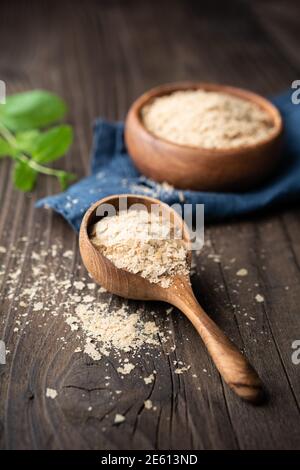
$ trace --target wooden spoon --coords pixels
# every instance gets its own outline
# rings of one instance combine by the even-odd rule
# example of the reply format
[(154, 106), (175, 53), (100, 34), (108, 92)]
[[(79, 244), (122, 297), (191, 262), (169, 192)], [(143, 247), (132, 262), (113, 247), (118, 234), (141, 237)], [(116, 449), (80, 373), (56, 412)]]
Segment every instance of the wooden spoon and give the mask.
[(189, 319), (197, 330), (223, 379), (235, 393), (243, 399), (253, 403), (259, 403), (263, 397), (263, 391), (262, 384), (256, 372), (242, 354), (205, 312), (196, 300), (191, 287), (189, 276), (175, 276), (170, 287), (164, 288), (140, 276), (118, 268), (93, 245), (90, 239), (90, 227), (101, 218), (96, 213), (97, 208), (103, 204), (111, 204), (118, 210), (121, 199), (127, 198), (128, 208), (134, 204), (143, 204), (149, 212), (153, 204), (159, 204), (162, 212), (170, 217), (173, 224), (182, 228), (183, 238), (189, 251), (189, 264), (191, 259), (190, 242), (189, 232), (181, 217), (169, 206), (156, 199), (144, 196), (130, 195), (114, 195), (98, 201), (86, 212), (81, 225), (79, 239), (80, 250), (83, 261), (88, 271), (94, 280), (110, 292), (126, 298), (142, 300), (158, 300), (168, 302), (182, 311)]

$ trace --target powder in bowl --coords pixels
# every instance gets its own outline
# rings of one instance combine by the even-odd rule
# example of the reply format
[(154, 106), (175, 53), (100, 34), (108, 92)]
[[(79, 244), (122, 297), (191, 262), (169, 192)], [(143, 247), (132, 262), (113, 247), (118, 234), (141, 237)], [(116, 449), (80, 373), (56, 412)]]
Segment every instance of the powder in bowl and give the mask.
[(130, 210), (121, 212), (114, 216), (103, 218), (92, 227), (91, 242), (117, 267), (139, 275), (153, 283), (157, 283), (165, 288), (172, 284), (172, 278), (178, 274), (188, 275), (187, 250), (184, 242), (168, 219), (155, 212), (149, 213), (145, 210)]
[(161, 96), (154, 99), (142, 108), (141, 112), (144, 125), (153, 134), (170, 142), (182, 145), (210, 149), (227, 149), (248, 146), (265, 140), (274, 130), (274, 124), (268, 113), (256, 104), (248, 100), (222, 92), (199, 90), (190, 90), (176, 91), (170, 94)]

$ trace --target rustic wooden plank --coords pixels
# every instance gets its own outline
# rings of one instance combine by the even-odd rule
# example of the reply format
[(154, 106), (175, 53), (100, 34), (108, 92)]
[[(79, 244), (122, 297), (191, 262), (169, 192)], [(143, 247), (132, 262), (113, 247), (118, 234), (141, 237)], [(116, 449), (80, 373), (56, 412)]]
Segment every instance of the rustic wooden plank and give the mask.
[[(60, 315), (41, 322), (29, 306), (30, 324), (23, 323), (17, 335), (13, 332), (19, 302), (6, 297), (7, 272), (16, 270), (20, 262), (9, 248), (17, 243), (24, 256), (16, 292), (20, 292), (33, 281), (28, 275), (32, 251), (50, 247), (55, 242), (58, 246), (57, 261), (47, 266), (47, 273), (60, 272), (62, 255), (68, 249), (74, 250), (74, 259), (69, 261), (70, 278), (79, 280), (85, 273), (79, 258), (76, 236), (62, 219), (48, 211), (34, 210), (34, 201), (43, 194), (58, 191), (57, 183), (42, 177), (33, 196), (24, 196), (13, 189), (8, 179), (10, 162), (1, 162), (0, 187), (0, 244), (8, 248), (4, 258), (5, 272), (1, 284), (1, 337), (5, 337), (9, 353), (7, 366), (1, 368), (0, 442), (1, 448), (77, 448), (94, 449), (159, 448), (163, 449), (278, 448), (299, 448), (299, 374), (290, 359), (290, 344), (299, 330), (297, 310), (299, 303), (299, 215), (293, 212), (210, 227), (206, 236), (212, 242), (197, 259), (197, 270), (193, 283), (200, 300), (218, 323), (246, 353), (257, 368), (271, 393), (270, 403), (256, 410), (238, 401), (224, 386), (197, 335), (184, 317), (177, 311), (165, 319), (165, 307), (158, 304), (144, 304), (145, 313), (157, 310), (157, 323), (172, 331), (171, 340), (178, 348), (169, 356), (163, 343), (156, 357), (142, 356), (138, 369), (121, 381), (116, 371), (117, 363), (112, 357), (107, 361), (94, 362), (86, 356), (73, 353), (79, 339), (66, 328)], [(284, 45), (279, 51), (274, 45), (283, 42), (276, 26), (281, 20), (275, 7), (263, 5), (273, 17), (271, 37), (266, 14), (258, 17), (245, 2), (233, 2), (231, 7), (212, 1), (198, 4), (167, 2), (89, 2), (83, 6), (81, 2), (35, 2), (18, 5), (11, 1), (1, 4), (0, 35), (1, 48), (0, 78), (6, 80), (10, 92), (33, 87), (43, 87), (55, 90), (70, 103), (70, 120), (75, 127), (76, 141), (69, 156), (59, 164), (81, 176), (88, 172), (92, 121), (98, 114), (113, 119), (123, 119), (130, 102), (145, 89), (161, 82), (186, 79), (215, 80), (252, 88), (262, 93), (273, 93), (286, 86), (295, 78), (296, 60)], [(192, 374), (174, 375), (173, 360), (181, 360), (192, 365)], [(53, 297), (59, 306), (63, 300), (62, 294), (45, 285), (42, 297)], [(126, 422), (122, 428), (111, 426), (115, 412), (126, 413)], [(56, 400), (45, 400), (45, 388), (50, 384), (60, 392)], [(157, 369), (156, 382), (149, 387), (139, 377)], [(143, 408), (143, 401), (150, 398), (157, 404), (157, 412), (147, 413)], [(246, 267), (250, 274), (238, 285), (235, 273), (239, 267)], [(110, 394), (111, 389), (123, 387), (126, 392), (113, 401)], [(253, 301), (257, 288), (266, 300), (263, 306)], [(207, 256), (214, 253), (221, 254), (221, 264)], [(104, 384), (106, 374), (112, 377), (109, 390)], [(67, 337), (63, 350), (56, 338)], [(294, 3), (290, 2), (289, 15), (293, 16)], [(13, 220), (8, 219), (12, 206), (15, 211)], [(21, 242), (21, 236), (27, 236), (29, 241)], [(290, 49), (290, 37), (284, 41)], [(111, 298), (112, 306), (120, 300)], [(131, 310), (138, 304), (131, 302)], [(292, 38), (299, 36), (296, 29)], [(287, 32), (286, 23), (281, 31)]]
[[(275, 0), (271, 5), (269, 1), (258, 2), (253, 2), (252, 9), (258, 21), (262, 24), (265, 31), (266, 31), (274, 45), (274, 50), (281, 55), (285, 55), (288, 68), (291, 64), (294, 68), (294, 76), (293, 80), (298, 78), (299, 70), (299, 56), (297, 52), (298, 35), (299, 35), (298, 20), (300, 13), (300, 6), (297, 0), (290, 1), (286, 8), (282, 8), (282, 4), (279, 0)], [(264, 20), (268, 17), (268, 21)]]
[[(258, 409), (250, 410), (228, 396), (228, 404), (232, 421), (239, 431), (240, 443), (241, 448), (275, 448), (278, 442), (288, 448), (299, 445), (297, 426), (299, 409), (293, 388), (299, 388), (299, 378), (288, 373), (294, 367), (291, 361), (291, 341), (288, 345), (288, 338), (295, 330), (296, 316), (288, 318), (287, 309), (283, 307), (287, 295), (278, 301), (283, 292), (287, 293), (283, 281), (285, 272), (292, 272), (293, 267), (286, 258), (281, 258), (277, 253), (272, 255), (272, 244), (266, 235), (266, 227), (270, 226), (269, 231), (279, 236), (280, 231), (276, 230), (277, 216), (267, 222), (251, 223), (237, 223), (232, 226), (223, 225), (219, 227), (219, 231), (214, 231), (213, 238), (217, 239), (222, 262), (220, 268), (223, 272), (225, 288), (228, 292), (230, 308), (228, 314), (218, 308), (216, 319), (231, 335), (234, 317), (243, 340), (243, 349), (258, 370), (270, 395), (270, 400), (267, 406)], [(279, 287), (274, 276), (274, 266), (269, 264), (275, 259), (278, 263), (277, 270), (280, 274)], [(236, 272), (243, 268), (248, 269), (248, 275), (243, 278), (237, 277)], [(218, 299), (212, 302), (216, 305), (221, 305), (224, 298), (224, 289), (222, 289)], [(262, 304), (255, 301), (256, 294), (263, 295), (266, 301)], [(289, 441), (285, 443), (280, 438), (285, 432), (289, 432)], [(264, 282), (262, 277), (268, 273), (269, 285)], [(257, 229), (262, 231), (263, 237), (258, 238)], [(288, 423), (283, 417), (287, 415), (291, 417)], [(284, 253), (282, 245), (278, 250)], [(232, 336), (236, 343), (239, 339)], [(248, 432), (250, 421), (251, 433)], [(283, 412), (278, 413), (279, 406)], [(281, 360), (284, 353), (285, 361)], [(273, 315), (275, 310), (278, 316)], [(235, 246), (239, 247), (238, 253)], [(296, 430), (292, 434), (291, 429)], [(235, 258), (234, 262), (229, 262)], [(293, 386), (291, 391), (291, 381)]]

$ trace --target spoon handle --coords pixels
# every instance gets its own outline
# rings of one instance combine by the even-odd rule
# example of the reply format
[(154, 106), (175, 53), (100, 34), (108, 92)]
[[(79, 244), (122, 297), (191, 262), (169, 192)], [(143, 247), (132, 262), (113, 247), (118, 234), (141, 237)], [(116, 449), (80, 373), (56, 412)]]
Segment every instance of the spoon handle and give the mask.
[(181, 310), (191, 321), (201, 337), (219, 372), (224, 380), (233, 391), (244, 400), (254, 403), (260, 403), (264, 395), (261, 381), (257, 373), (244, 356), (205, 312), (199, 304), (190, 289), (185, 289), (183, 295), (177, 295), (172, 303)]

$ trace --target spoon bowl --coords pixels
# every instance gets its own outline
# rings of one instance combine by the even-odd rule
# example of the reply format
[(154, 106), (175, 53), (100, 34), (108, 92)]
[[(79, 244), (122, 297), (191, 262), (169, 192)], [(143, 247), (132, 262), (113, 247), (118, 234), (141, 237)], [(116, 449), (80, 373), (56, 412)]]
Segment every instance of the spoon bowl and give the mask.
[[(142, 206), (150, 212), (153, 205), (158, 205), (162, 214), (166, 215), (174, 226), (181, 229), (182, 239), (187, 249), (187, 260), (190, 266), (191, 258), (191, 243), (188, 229), (181, 217), (172, 208), (158, 200), (150, 197), (124, 194), (126, 195), (113, 195), (96, 202), (85, 214), (81, 225), (79, 239), (80, 250), (83, 261), (88, 271), (95, 281), (110, 292), (126, 298), (141, 300), (158, 300), (167, 302), (181, 310), (193, 324), (204, 342), (209, 353), (224, 380), (235, 393), (245, 400), (254, 403), (260, 403), (264, 395), (261, 382), (256, 372), (241, 353), (206, 313), (199, 304), (193, 293), (189, 277), (185, 275), (177, 275), (173, 277), (171, 285), (166, 288), (157, 283), (153, 283), (137, 274), (118, 268), (94, 246), (91, 240), (91, 227), (104, 216), (108, 207), (113, 207), (116, 213), (124, 208), (124, 201), (127, 208), (137, 205)], [(103, 209), (100, 217), (99, 208)]]
[[(158, 284), (151, 283), (146, 279), (138, 275), (117, 267), (95, 247), (90, 238), (90, 227), (98, 221), (102, 218), (96, 215), (98, 207), (110, 204), (118, 211), (120, 206), (120, 200), (127, 200), (127, 208), (137, 204), (141, 204), (149, 211), (151, 211), (151, 206), (159, 204), (162, 213), (170, 217), (171, 223), (182, 229), (183, 239), (187, 247), (191, 246), (188, 229), (179, 215), (169, 206), (154, 198), (127, 194), (106, 197), (92, 205), (85, 214), (80, 229), (80, 250), (83, 261), (88, 271), (97, 283), (110, 292), (125, 298), (140, 300), (159, 300), (168, 301), (169, 294), (168, 289), (163, 288)], [(188, 255), (188, 263), (191, 264), (191, 253), (189, 250)]]

